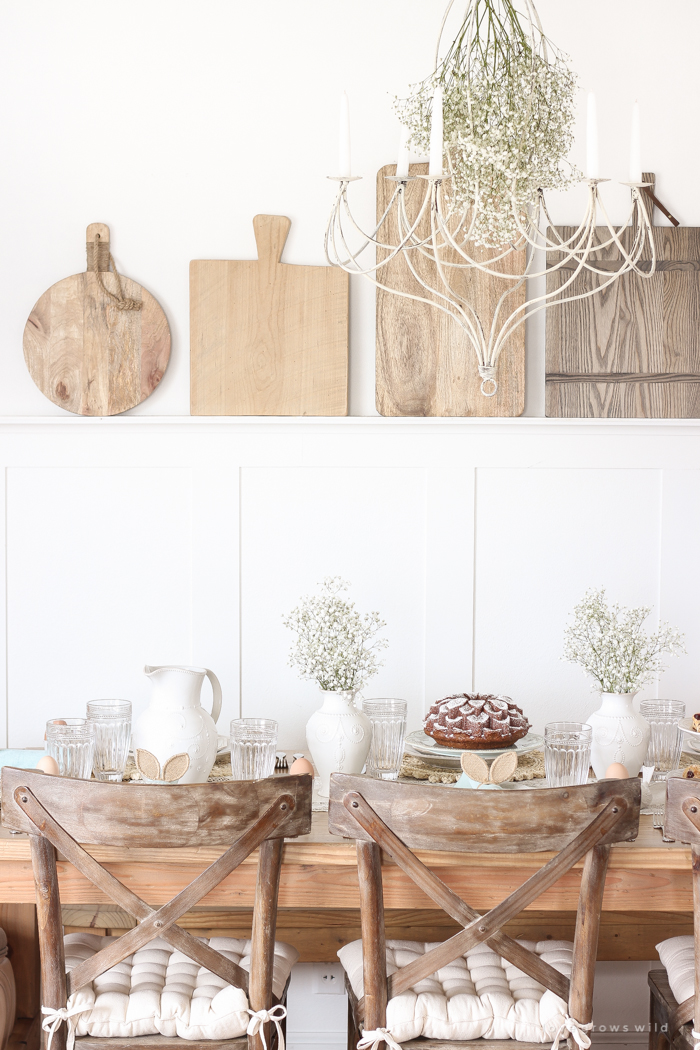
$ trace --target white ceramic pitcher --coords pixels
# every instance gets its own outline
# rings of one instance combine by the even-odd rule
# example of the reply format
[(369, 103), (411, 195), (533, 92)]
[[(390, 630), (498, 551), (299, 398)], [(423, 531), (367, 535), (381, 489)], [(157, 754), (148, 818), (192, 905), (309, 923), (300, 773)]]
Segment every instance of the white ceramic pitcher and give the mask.
[[(154, 686), (150, 706), (134, 723), (132, 739), (134, 750), (141, 749), (149, 752), (157, 758), (162, 769), (172, 756), (185, 752), (190, 755), (190, 763), (186, 773), (180, 778), (179, 783), (205, 783), (215, 761), (217, 750), (217, 735), (215, 724), (220, 714), (222, 697), (220, 684), (215, 674), (210, 669), (188, 666), (155, 666), (145, 665), (144, 671)], [(209, 677), (214, 695), (211, 715), (200, 704), (201, 688), (205, 677)]]

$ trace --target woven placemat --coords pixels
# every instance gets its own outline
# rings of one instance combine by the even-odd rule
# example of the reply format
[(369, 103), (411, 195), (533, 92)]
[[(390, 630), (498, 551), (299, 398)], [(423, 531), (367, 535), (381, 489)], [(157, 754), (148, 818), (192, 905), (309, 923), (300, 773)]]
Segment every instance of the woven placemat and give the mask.
[[(461, 769), (449, 769), (432, 765), (428, 762), (404, 752), (403, 760), (399, 776), (403, 779), (411, 779), (425, 781), (432, 783), (454, 784), (461, 777)], [(545, 778), (543, 751), (534, 751), (518, 756), (518, 766), (512, 778), (513, 782), (535, 779), (541, 779)]]

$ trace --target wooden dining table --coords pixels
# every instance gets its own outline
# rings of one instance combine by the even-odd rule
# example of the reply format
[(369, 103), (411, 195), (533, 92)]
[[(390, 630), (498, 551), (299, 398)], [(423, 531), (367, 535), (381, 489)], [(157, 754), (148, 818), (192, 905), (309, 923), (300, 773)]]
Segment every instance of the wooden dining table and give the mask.
[[(650, 816), (642, 816), (637, 840), (613, 845), (605, 888), (598, 958), (605, 960), (645, 960), (657, 958), (654, 945), (663, 938), (692, 931), (691, 849), (679, 841), (664, 843)], [(310, 835), (285, 842), (276, 938), (297, 946), (302, 961), (333, 961), (340, 946), (360, 936), (359, 895), (354, 843), (329, 835), (326, 813), (314, 813)], [(39, 962), (33, 877), (28, 836), (0, 829), (0, 926), (6, 930), (18, 987), (18, 1018), (35, 1018), (40, 1005)], [(87, 847), (88, 851), (132, 891), (153, 906), (166, 903), (224, 851), (220, 848), (135, 848)], [(550, 853), (508, 854), (417, 851), (417, 855), (471, 906), (483, 912), (497, 904), (554, 856)], [(382, 868), (388, 937), (425, 941), (442, 941), (460, 929), (386, 856)], [(250, 936), (257, 858), (253, 854), (178, 924), (198, 936)], [(102, 934), (117, 934), (135, 926), (135, 920), (108, 899), (59, 854), (58, 872), (66, 932), (85, 929)], [(575, 867), (537, 900), (537, 910), (527, 910), (505, 928), (514, 937), (572, 939), (582, 865)], [(36, 1030), (26, 1050), (35, 1050)]]

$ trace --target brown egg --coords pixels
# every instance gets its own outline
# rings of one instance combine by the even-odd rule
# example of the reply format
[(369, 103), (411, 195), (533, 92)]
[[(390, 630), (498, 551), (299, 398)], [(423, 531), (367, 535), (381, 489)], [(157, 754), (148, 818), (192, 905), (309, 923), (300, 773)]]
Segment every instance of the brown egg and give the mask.
[(303, 775), (308, 774), (313, 775), (313, 766), (305, 757), (299, 757), (293, 762), (289, 770), (290, 775)]
[(51, 756), (45, 754), (37, 763), (36, 768), (44, 773), (52, 775), (59, 775), (59, 767), (55, 759)]
[(607, 769), (605, 775), (605, 779), (625, 779), (629, 778), (629, 774), (625, 766), (618, 762), (613, 762)]

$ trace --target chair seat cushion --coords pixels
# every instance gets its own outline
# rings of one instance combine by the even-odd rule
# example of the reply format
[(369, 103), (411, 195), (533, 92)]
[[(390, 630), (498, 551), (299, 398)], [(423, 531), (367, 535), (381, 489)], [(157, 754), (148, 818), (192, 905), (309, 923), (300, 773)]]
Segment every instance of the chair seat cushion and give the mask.
[[(245, 1034), (250, 1019), (246, 992), (232, 986), (159, 938), (152, 941), (70, 996), (68, 1005), (85, 1008), (77, 1018), (76, 1036), (131, 1038), (149, 1035), (160, 1035), (194, 1040), (234, 1038)], [(66, 935), (64, 939), (67, 972), (117, 938), (80, 932)], [(273, 991), (277, 998), (281, 997), (291, 970), (300, 953), (286, 943), (275, 943)], [(230, 960), (249, 971), (251, 941), (224, 937), (201, 940)]]
[(676, 1001), (680, 1003), (694, 994), (694, 939), (692, 935), (684, 935), (666, 939), (655, 946), (661, 961), (667, 972), (669, 984)]
[[(567, 1005), (562, 999), (497, 954), (487, 944), (480, 944), (453, 962), (389, 1001), (387, 1008), (387, 1027), (396, 1041), (401, 1042), (422, 1037), (439, 1040), (508, 1039), (530, 1042), (552, 1041), (567, 1012)], [(520, 944), (530, 949), (564, 975), (570, 978), (573, 953), (572, 942), (548, 940), (537, 942), (518, 940)], [(387, 972), (389, 976), (438, 945), (434, 943), (387, 940)], [(359, 939), (343, 947), (338, 954), (357, 999), (363, 996), (362, 943)]]

